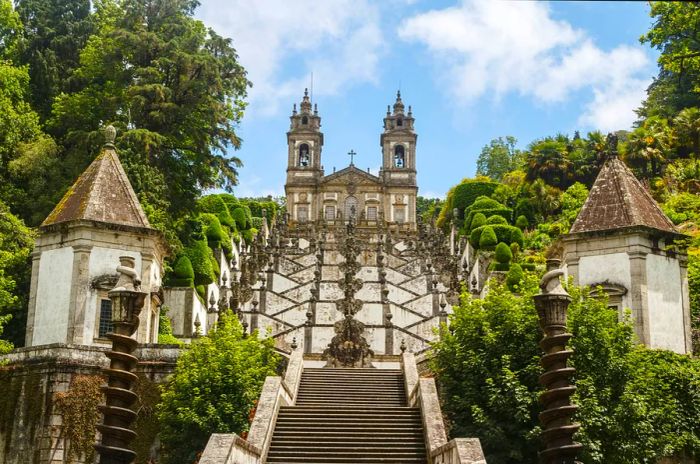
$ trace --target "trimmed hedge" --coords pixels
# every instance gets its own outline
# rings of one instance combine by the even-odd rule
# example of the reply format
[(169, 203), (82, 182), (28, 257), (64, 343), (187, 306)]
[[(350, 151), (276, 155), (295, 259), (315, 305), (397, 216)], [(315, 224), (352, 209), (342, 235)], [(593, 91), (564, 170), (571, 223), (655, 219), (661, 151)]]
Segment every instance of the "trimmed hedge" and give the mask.
[(511, 266), (506, 277), (506, 284), (510, 291), (517, 291), (517, 286), (521, 283), (524, 278), (524, 274), (523, 267), (519, 264), (514, 262)]
[(512, 210), (506, 207), (497, 201), (487, 197), (482, 196), (477, 199), (465, 212), (466, 217), (465, 221), (466, 229), (471, 230), (476, 229), (470, 226), (475, 214), (482, 213), (487, 219), (493, 216), (500, 216), (506, 219), (507, 223), (512, 216)]
[(522, 215), (519, 215), (516, 220), (515, 225), (517, 227), (522, 230), (525, 230), (529, 226), (529, 222), (526, 216)]
[(479, 227), (473, 230), (470, 235), (470, 241), (475, 248), (480, 248), (481, 236), (485, 229), (489, 228), (495, 233), (496, 239), (494, 246), (499, 242), (503, 242), (509, 244), (513, 242), (512, 238), (514, 231), (518, 228), (505, 224), (498, 224), (494, 225), (487, 225)]
[(510, 239), (510, 243), (512, 244), (517, 243), (521, 250), (524, 246), (524, 235), (521, 229), (516, 227), (515, 226), (512, 230)]
[(497, 245), (498, 241), (497, 236), (492, 226), (486, 226), (480, 227), (481, 231), (479, 238), (479, 248), (484, 249), (493, 249)]
[(186, 255), (181, 255), (177, 260), (173, 268), (173, 275), (168, 284), (175, 287), (193, 287), (195, 274), (191, 261)]
[(484, 214), (482, 213), (476, 213), (473, 217), (470, 226), (470, 231), (481, 226), (486, 225), (486, 218)]
[[(503, 217), (499, 215), (495, 215), (487, 218), (485, 223), (489, 225), (509, 224), (508, 223), (508, 221)], [(479, 213), (477, 214), (481, 214), (483, 213)]]
[(261, 217), (255, 217), (255, 215), (252, 219), (252, 227), (256, 229), (261, 230), (263, 226), (263, 218)]
[(235, 221), (231, 215), (228, 207), (220, 195), (209, 195), (201, 198), (196, 202), (200, 211), (204, 213), (210, 213), (216, 215), (222, 225), (226, 226), (232, 229), (236, 227)]
[(241, 205), (233, 210), (232, 216), (236, 223), (238, 231), (243, 231), (247, 229), (246, 224), (247, 220), (246, 213), (245, 209)]
[(476, 201), (479, 197), (487, 197), (491, 196), (500, 184), (493, 182), (487, 182), (481, 181), (469, 180), (456, 186), (453, 192), (452, 204), (451, 207), (459, 210), (461, 214)]
[(195, 241), (189, 246), (185, 248), (184, 253), (190, 260), (194, 271), (194, 281), (195, 285), (208, 285), (216, 280), (216, 276), (212, 262), (214, 259), (213, 254), (206, 241), (204, 239), (199, 241)]
[[(509, 264), (511, 261), (513, 256), (510, 248), (507, 244), (503, 242), (499, 242), (495, 249), (495, 258), (498, 263), (503, 264)], [(483, 239), (483, 233), (482, 236)]]

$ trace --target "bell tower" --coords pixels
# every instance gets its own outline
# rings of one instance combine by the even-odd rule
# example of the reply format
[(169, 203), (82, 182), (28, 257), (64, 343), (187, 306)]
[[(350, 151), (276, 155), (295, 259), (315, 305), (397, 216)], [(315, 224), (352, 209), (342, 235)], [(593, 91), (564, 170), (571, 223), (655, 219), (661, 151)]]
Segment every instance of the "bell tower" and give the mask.
[(320, 129), (321, 121), (316, 105), (312, 105), (307, 88), (305, 89), (298, 113), (295, 103), (290, 120), (290, 128), (287, 133), (288, 149), (288, 156), (287, 179), (285, 186), (285, 191), (287, 198), (288, 212), (293, 220), (300, 222), (315, 220), (318, 216), (316, 201), (316, 194), (319, 183), (324, 175), (321, 158), (324, 136)]
[(415, 160), (415, 154), (417, 135), (414, 131), (414, 120), (411, 107), (408, 107), (408, 113), (404, 112), (404, 105), (399, 91), (392, 109), (389, 105), (387, 108), (387, 113), (384, 119), (384, 131), (381, 135), (380, 140), (383, 156), (383, 166), (382, 170), (386, 173), (407, 173), (415, 180), (416, 167)]
[(323, 134), (320, 129), (321, 119), (316, 105), (312, 112), (312, 105), (306, 88), (300, 106), (299, 113), (295, 103), (290, 120), (290, 129), (287, 133), (288, 147), (288, 156), (287, 183), (294, 182), (304, 179), (306, 184), (310, 180), (315, 180), (323, 175), (321, 161), (321, 155), (323, 143)]

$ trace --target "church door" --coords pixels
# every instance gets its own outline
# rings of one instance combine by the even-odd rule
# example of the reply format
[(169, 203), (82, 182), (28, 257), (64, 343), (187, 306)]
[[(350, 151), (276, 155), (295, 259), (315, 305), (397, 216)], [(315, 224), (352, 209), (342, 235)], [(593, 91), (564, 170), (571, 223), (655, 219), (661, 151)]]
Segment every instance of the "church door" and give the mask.
[(344, 219), (349, 220), (353, 215), (357, 220), (358, 214), (358, 202), (357, 198), (353, 196), (346, 197), (344, 212)]

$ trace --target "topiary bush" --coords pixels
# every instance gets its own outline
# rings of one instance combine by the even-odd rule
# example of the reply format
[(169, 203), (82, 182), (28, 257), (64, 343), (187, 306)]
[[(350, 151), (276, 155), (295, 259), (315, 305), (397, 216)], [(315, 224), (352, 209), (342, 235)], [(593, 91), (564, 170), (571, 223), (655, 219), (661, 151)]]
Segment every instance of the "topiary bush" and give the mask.
[[(454, 186), (448, 191), (446, 199), (440, 210), (437, 220), (437, 226), (442, 228), (447, 227), (452, 218), (454, 208), (458, 209), (460, 216), (456, 219), (460, 220), (465, 219), (464, 213), (466, 208), (470, 206), (479, 196), (490, 197), (499, 185), (483, 175), (474, 179), (465, 179), (459, 184)], [(468, 222), (464, 222), (468, 231)]]
[(524, 246), (524, 235), (521, 229), (517, 227), (515, 227), (511, 229), (511, 233), (510, 240), (511, 244), (517, 244), (521, 250)]
[(263, 218), (261, 217), (255, 217), (255, 215), (252, 219), (252, 227), (256, 229), (261, 230), (263, 226)]
[(521, 230), (525, 230), (529, 226), (529, 222), (526, 216), (522, 215), (519, 215), (516, 220), (515, 225), (517, 227)]
[(221, 196), (216, 194), (214, 195), (208, 195), (201, 198), (197, 201), (198, 208), (201, 212), (214, 214), (219, 220), (221, 224), (232, 229), (236, 227), (235, 221), (231, 215), (228, 207)]
[(194, 282), (196, 286), (203, 285), (208, 285), (216, 280), (216, 276), (212, 265), (213, 253), (207, 244), (206, 240), (198, 240), (200, 241), (195, 241), (189, 246), (184, 249), (184, 254), (190, 259), (194, 273)]
[(523, 269), (521, 265), (517, 263), (513, 263), (510, 268), (506, 276), (506, 284), (509, 290), (513, 292), (517, 291), (519, 286), (524, 278), (524, 273)]
[(481, 233), (479, 237), (479, 248), (486, 250), (490, 250), (495, 248), (498, 243), (497, 237), (492, 226), (484, 226), (479, 229), (482, 229)]
[(230, 242), (230, 236), (226, 233), (219, 220), (214, 214), (206, 213), (199, 216), (205, 225), (205, 233), (209, 246), (213, 249), (217, 249), (221, 248), (225, 242)]
[(494, 225), (487, 225), (479, 227), (473, 230), (470, 235), (470, 241), (474, 247), (479, 248), (480, 239), (483, 232), (486, 227), (490, 228), (496, 233), (497, 242), (504, 242), (507, 244), (513, 243), (511, 238), (515, 230), (520, 230), (512, 226), (505, 224), (496, 224)]
[(193, 287), (195, 275), (192, 263), (186, 255), (181, 255), (177, 260), (173, 268), (172, 276), (169, 282), (170, 285), (176, 287)]
[(506, 271), (509, 269), (512, 258), (512, 253), (510, 248), (505, 242), (499, 242), (495, 249), (495, 258), (497, 262), (495, 269), (499, 271)]
[(477, 198), (475, 202), (465, 210), (466, 219), (465, 220), (465, 224), (471, 224), (474, 215), (481, 212), (487, 219), (492, 216), (500, 216), (506, 219), (506, 223), (512, 216), (512, 210), (495, 200), (484, 196)]
[(491, 225), (509, 224), (508, 223), (508, 222), (504, 217), (497, 215), (493, 215), (495, 216), (491, 216), (486, 219), (486, 224)]
[(486, 225), (486, 216), (482, 213), (477, 213), (472, 217), (471, 224), (466, 224), (465, 222), (465, 226), (466, 230), (470, 231), (475, 229), (484, 225)]
[(233, 218), (235, 221), (238, 230), (241, 231), (247, 229), (246, 224), (247, 221), (245, 209), (241, 206), (236, 208), (235, 208), (232, 214)]

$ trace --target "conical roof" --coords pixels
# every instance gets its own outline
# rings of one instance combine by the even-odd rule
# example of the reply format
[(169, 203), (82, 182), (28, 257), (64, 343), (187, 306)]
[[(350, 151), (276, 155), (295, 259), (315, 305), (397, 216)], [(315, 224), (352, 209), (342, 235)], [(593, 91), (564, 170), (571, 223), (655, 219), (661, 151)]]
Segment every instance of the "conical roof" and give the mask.
[(672, 222), (664, 213), (649, 193), (624, 163), (616, 156), (611, 156), (604, 164), (595, 182), (585, 203), (571, 229), (570, 233), (583, 233), (642, 226), (670, 233), (678, 233)]
[(143, 228), (150, 228), (149, 222), (123, 169), (113, 145), (107, 144), (96, 158), (80, 176), (41, 225), (43, 227), (66, 222), (84, 220)]

